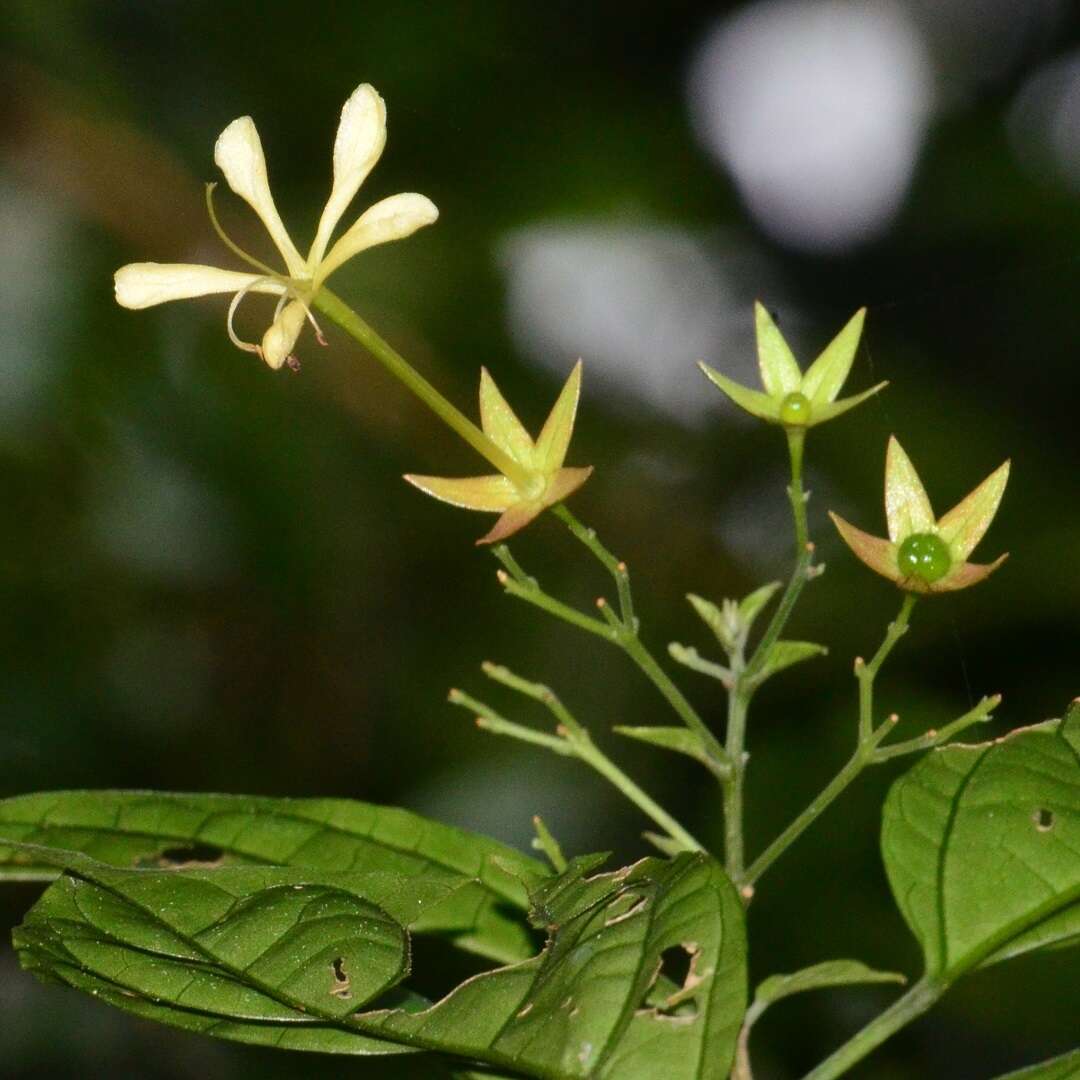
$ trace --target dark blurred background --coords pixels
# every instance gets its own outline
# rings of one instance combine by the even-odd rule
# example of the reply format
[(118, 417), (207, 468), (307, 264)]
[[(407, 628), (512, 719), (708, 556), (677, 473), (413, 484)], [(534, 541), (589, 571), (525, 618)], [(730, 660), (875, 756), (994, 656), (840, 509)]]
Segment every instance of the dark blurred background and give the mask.
[[(129, 313), (113, 303), (111, 271), (128, 260), (233, 262), (212, 236), (201, 202), (217, 132), (243, 112), (257, 118), (279, 207), (303, 249), (326, 196), (337, 111), (357, 83), (370, 80), (389, 102), (390, 144), (350, 215), (395, 190), (422, 190), (443, 212), (436, 227), (350, 262), (333, 286), (470, 413), (481, 363), (488, 366), (530, 427), (539, 424), (574, 358), (585, 358), (585, 391), (571, 462), (598, 468), (572, 505), (633, 568), (646, 639), (662, 657), (669, 639), (709, 645), (683, 594), (739, 595), (790, 570), (783, 439), (735, 414), (692, 367), (697, 358), (754, 383), (751, 301), (761, 296), (807, 362), (861, 304), (870, 316), (849, 389), (889, 378), (888, 392), (810, 437), (811, 528), (830, 571), (809, 590), (791, 632), (829, 644), (830, 656), (781, 676), (761, 694), (752, 720), (749, 848), (757, 852), (846, 759), (854, 733), (853, 656), (874, 649), (898, 597), (842, 549), (823, 516), (827, 506), (880, 533), (884, 442), (896, 432), (919, 467), (940, 512), (1011, 455), (1014, 478), (980, 556), (1013, 555), (989, 585), (924, 604), (881, 682), (880, 704), (915, 734), (964, 712), (984, 691), (1006, 695), (994, 732), (1057, 715), (1080, 690), (1080, 438), (1080, 17), (1070, 0), (770, 0), (736, 4), (673, 2), (100, 2), (3, 0), (0, 130), (0, 483), (2, 487), (0, 793), (102, 785), (348, 797), (399, 804), (525, 846), (538, 811), (572, 853), (611, 848), (622, 861), (644, 855), (643, 821), (582, 767), (479, 733), (444, 697), (457, 684), (524, 720), (532, 716), (479, 674), (485, 657), (552, 684), (626, 767), (700, 834), (720, 844), (719, 802), (709, 780), (683, 759), (656, 758), (605, 733), (611, 723), (668, 723), (663, 703), (622, 655), (501, 595), (490, 555), (472, 544), (491, 520), (434, 503), (400, 482), (402, 472), (470, 473), (476, 458), (340, 333), (324, 351), (304, 335), (301, 374), (273, 373), (225, 339), (225, 297)], [(917, 950), (891, 903), (877, 851), (879, 804), (901, 765), (867, 774), (763, 883), (751, 911), (752, 979), (841, 955), (916, 975)], [(279, 1056), (152, 1028), (17, 972), (5, 931), (0, 951), (0, 1058), (5, 1075), (272, 1076), (391, 1076), (385, 1064)], [(851, 1075), (868, 1078), (985, 1078), (1076, 1044), (1076, 949), (976, 974)], [(888, 1002), (891, 991), (806, 994), (773, 1009), (754, 1034), (759, 1080), (797, 1077)], [(553, 519), (541, 519), (512, 545), (551, 591), (586, 605), (609, 584)], [(233, 235), (264, 253), (265, 237), (248, 209), (223, 190), (218, 206)], [(718, 721), (721, 703), (708, 679), (677, 673), (696, 705)], [(0, 890), (0, 920), (16, 923), (37, 889)], [(266, 326), (257, 298), (239, 316), (249, 338)]]

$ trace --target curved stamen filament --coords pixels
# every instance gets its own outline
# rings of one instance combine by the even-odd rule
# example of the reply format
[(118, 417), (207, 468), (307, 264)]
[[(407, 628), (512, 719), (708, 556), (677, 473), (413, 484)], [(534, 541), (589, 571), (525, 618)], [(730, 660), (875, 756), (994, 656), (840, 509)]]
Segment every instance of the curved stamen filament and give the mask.
[(244, 341), (237, 336), (233, 325), (235, 314), (244, 297), (256, 287), (268, 283), (274, 283), (281, 286), (283, 292), (274, 315), (275, 320), (289, 295), (290, 290), (275, 276), (263, 277), (254, 279), (237, 292), (230, 303), (227, 315), (227, 333), (232, 343), (238, 348), (244, 351), (253, 352), (261, 356), (262, 352), (261, 346)]
[(217, 185), (216, 182), (208, 182), (206, 186), (206, 204), (209, 218), (216, 234), (219, 238), (236, 256), (275, 280), (281, 280), (281, 275), (268, 266), (247, 253), (228, 236), (221, 225), (217, 217), (213, 202), (213, 192)]

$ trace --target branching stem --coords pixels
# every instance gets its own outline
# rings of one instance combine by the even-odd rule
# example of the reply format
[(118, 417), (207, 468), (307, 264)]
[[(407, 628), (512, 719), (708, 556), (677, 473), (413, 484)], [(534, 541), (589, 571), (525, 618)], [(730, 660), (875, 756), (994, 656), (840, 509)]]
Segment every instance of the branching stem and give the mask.
[(924, 1013), (941, 998), (948, 986), (924, 976), (901, 997), (829, 1057), (808, 1073), (802, 1080), (831, 1080), (842, 1075), (893, 1034)]
[(312, 303), (357, 341), (445, 423), (500, 472), (517, 485), (525, 487), (531, 479), (528, 471), (497, 445), (446, 398), (349, 306), (324, 285), (314, 296)]

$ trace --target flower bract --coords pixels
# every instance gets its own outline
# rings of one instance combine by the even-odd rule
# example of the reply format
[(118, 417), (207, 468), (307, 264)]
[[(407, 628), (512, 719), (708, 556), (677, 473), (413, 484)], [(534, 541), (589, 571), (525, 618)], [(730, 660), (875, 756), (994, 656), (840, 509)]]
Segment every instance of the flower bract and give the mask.
[(755, 304), (756, 335), (760, 374), (764, 391), (751, 389), (725, 376), (703, 363), (698, 364), (706, 377), (737, 405), (754, 416), (789, 428), (804, 429), (837, 417), (881, 390), (888, 383), (882, 382), (863, 392), (837, 401), (838, 395), (850, 371), (861, 335), (865, 314), (865, 307), (856, 313), (804, 373), (800, 369), (790, 348), (763, 304), (759, 302)]
[(1008, 556), (1003, 554), (991, 564), (976, 564), (965, 561), (986, 532), (997, 511), (1008, 480), (1010, 463), (1006, 461), (958, 504), (940, 518), (936, 518), (920, 478), (899, 442), (891, 437), (886, 458), (885, 497), (888, 539), (867, 534), (831, 511), (830, 516), (847, 545), (866, 565), (908, 591), (923, 593), (950, 591), (976, 584), (990, 575)]
[(525, 481), (517, 482), (502, 474), (460, 478), (406, 475), (405, 479), (429, 495), (462, 508), (501, 513), (494, 527), (476, 543), (487, 544), (503, 540), (524, 527), (545, 509), (564, 500), (587, 480), (593, 467), (576, 468), (563, 466), (573, 430), (580, 391), (582, 363), (578, 361), (563, 387), (536, 440), (532, 439), (502, 395), (487, 369), (482, 367), (479, 397), (482, 430), (490, 439), (525, 470)]
[[(331, 245), (332, 236), (357, 191), (379, 159), (386, 141), (386, 110), (382, 99), (370, 85), (364, 83), (355, 90), (343, 107), (334, 146), (332, 188), (306, 256), (300, 254), (281, 219), (269, 188), (265, 158), (257, 129), (250, 116), (241, 117), (229, 124), (217, 140), (214, 157), (231, 189), (251, 206), (263, 223), (285, 266), (278, 272), (253, 258), (228, 241), (233, 251), (254, 267), (254, 271), (242, 272), (201, 265), (146, 262), (124, 265), (115, 274), (116, 299), (122, 306), (136, 310), (169, 301), (220, 293), (234, 293), (227, 324), (231, 340), (239, 347), (262, 357), (272, 369), (279, 369), (291, 355), (305, 321), (314, 322), (309, 305), (330, 274), (355, 255), (373, 246), (406, 237), (437, 219), (439, 211), (427, 197), (414, 193), (395, 194), (372, 205)], [(233, 318), (239, 302), (250, 292), (274, 295), (279, 300), (270, 325), (258, 344), (240, 341), (233, 329)]]

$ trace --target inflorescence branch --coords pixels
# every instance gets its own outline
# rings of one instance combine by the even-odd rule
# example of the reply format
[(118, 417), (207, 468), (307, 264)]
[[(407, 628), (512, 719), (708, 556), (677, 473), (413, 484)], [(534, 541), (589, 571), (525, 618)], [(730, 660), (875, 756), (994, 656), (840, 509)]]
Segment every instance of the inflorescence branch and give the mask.
[(703, 851), (703, 845), (596, 746), (590, 734), (578, 721), (549, 687), (522, 678), (503, 666), (485, 662), (481, 669), (489, 678), (543, 705), (556, 721), (555, 734), (550, 734), (507, 720), (485, 703), (455, 689), (448, 694), (450, 702), (475, 712), (477, 725), (485, 730), (543, 747), (564, 756), (576, 757), (601, 775), (663, 830), (678, 850)]

